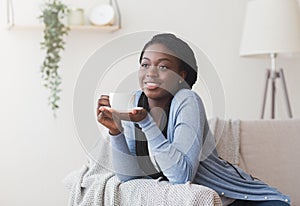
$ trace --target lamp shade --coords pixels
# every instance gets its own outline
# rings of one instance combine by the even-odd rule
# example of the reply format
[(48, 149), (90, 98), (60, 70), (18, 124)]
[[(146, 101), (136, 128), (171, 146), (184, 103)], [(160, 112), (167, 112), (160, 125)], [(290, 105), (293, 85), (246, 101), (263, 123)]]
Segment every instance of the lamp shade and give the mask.
[(300, 52), (300, 14), (298, 2), (295, 0), (248, 0), (241, 44), (240, 51), (240, 56), (249, 56), (256, 57), (268, 55), (272, 53), (291, 53)]

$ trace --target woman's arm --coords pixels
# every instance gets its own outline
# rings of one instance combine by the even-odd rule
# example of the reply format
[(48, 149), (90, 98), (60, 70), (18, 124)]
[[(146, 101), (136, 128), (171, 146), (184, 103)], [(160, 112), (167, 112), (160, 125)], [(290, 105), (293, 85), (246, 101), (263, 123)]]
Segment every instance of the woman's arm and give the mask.
[[(112, 146), (112, 154), (113, 168), (115, 173), (121, 181), (126, 181), (132, 179), (136, 176), (142, 176), (136, 160), (135, 155), (132, 155), (128, 147), (127, 143), (125, 139), (122, 123), (118, 113), (112, 109), (110, 107), (109, 97), (106, 95), (101, 95), (100, 99), (98, 100), (98, 104), (96, 113), (98, 122), (104, 126), (109, 129), (109, 133)], [(141, 115), (142, 113), (137, 114)]]
[(123, 133), (119, 133), (121, 134), (115, 136), (111, 135), (110, 136), (112, 148), (112, 159), (114, 171), (120, 181), (126, 181), (140, 177), (145, 175), (146, 174), (142, 173), (137, 162), (136, 157), (135, 155), (131, 153), (128, 147), (125, 137)]
[(169, 180), (172, 183), (184, 183), (188, 181), (192, 181), (197, 171), (199, 165), (200, 159), (204, 128), (206, 117), (202, 101), (198, 95), (191, 91), (184, 91), (175, 96), (172, 102), (172, 106), (175, 111), (169, 118), (169, 123), (173, 131), (168, 131), (168, 139), (165, 138), (149, 114), (144, 120), (139, 122), (139, 124), (145, 134), (148, 141), (151, 152), (164, 174)]

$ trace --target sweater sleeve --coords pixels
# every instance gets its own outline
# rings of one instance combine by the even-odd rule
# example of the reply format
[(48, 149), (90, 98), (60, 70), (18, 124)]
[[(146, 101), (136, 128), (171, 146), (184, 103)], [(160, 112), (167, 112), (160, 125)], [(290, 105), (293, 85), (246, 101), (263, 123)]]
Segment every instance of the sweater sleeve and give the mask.
[(113, 168), (116, 175), (120, 181), (126, 181), (137, 178), (143, 176), (145, 176), (140, 169), (136, 159), (136, 156), (130, 152), (125, 137), (123, 133), (121, 133), (121, 134), (113, 136), (114, 135), (110, 135), (111, 142), (112, 148), (112, 156)]
[(193, 180), (196, 174), (199, 165), (200, 159), (203, 136), (203, 132), (206, 119), (204, 108), (201, 99), (196, 93), (190, 91), (188, 92), (184, 92), (175, 96), (171, 106), (172, 106), (174, 110), (169, 118), (169, 128), (171, 128), (168, 132), (168, 139), (165, 138), (149, 114), (142, 122), (139, 122), (139, 124), (145, 134), (149, 144), (149, 148), (161, 170), (171, 183), (183, 183)]

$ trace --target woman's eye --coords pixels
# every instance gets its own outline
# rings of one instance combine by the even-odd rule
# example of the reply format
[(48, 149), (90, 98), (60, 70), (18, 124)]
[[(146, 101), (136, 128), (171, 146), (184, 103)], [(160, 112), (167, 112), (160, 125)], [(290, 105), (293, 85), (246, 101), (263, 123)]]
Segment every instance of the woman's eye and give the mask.
[(167, 70), (169, 68), (166, 66), (158, 66), (159, 70)]
[(141, 66), (143, 68), (149, 68), (149, 64), (145, 63), (142, 63)]

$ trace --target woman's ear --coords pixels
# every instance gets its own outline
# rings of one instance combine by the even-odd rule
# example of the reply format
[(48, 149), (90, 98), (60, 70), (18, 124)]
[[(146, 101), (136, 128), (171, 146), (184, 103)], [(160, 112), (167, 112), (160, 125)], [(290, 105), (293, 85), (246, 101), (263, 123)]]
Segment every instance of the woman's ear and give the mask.
[(187, 75), (187, 72), (183, 70), (182, 71), (181, 70), (179, 74), (183, 80), (185, 80)]

